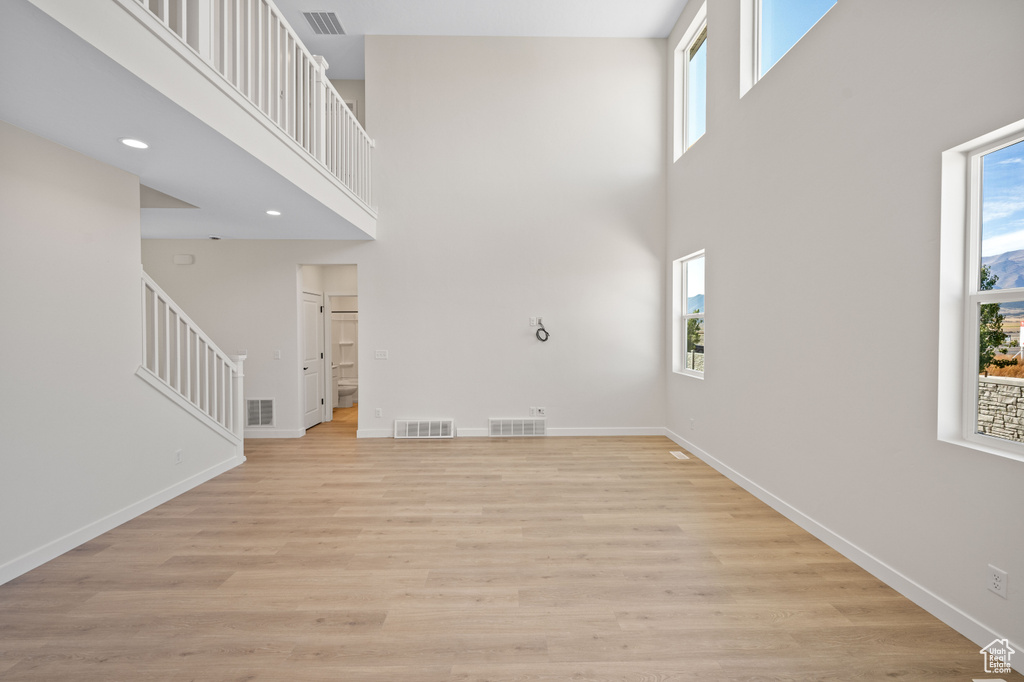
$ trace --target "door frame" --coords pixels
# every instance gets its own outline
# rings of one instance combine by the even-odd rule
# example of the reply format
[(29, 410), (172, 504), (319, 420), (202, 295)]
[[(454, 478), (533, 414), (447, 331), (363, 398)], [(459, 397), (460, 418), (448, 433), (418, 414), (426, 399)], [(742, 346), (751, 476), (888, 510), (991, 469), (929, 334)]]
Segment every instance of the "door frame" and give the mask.
[(325, 411), (324, 421), (333, 421), (333, 404), (334, 400), (333, 389), (333, 348), (331, 332), (331, 314), (330, 297), (335, 296), (358, 296), (357, 293), (334, 291), (324, 291), (323, 296), (324, 302), (323, 311), (324, 319), (323, 324), (324, 330), (325, 364), (325, 372), (326, 378), (324, 383)]
[[(305, 296), (319, 297), (321, 312), (320, 318), (321, 330), (320, 339), (323, 349), (321, 361), (320, 410), (320, 423), (331, 420), (324, 418), (332, 412), (326, 409), (329, 395), (326, 391), (329, 381), (329, 375), (326, 380), (323, 376), (331, 374), (325, 369), (329, 366), (329, 350), (328, 345), (329, 339), (324, 339), (324, 314), (329, 306), (325, 305), (325, 294), (321, 292), (306, 291), (301, 285), (299, 291), (300, 314), (299, 321), (300, 338), (297, 369), (300, 377), (300, 387), (304, 386), (305, 371), (303, 367), (304, 357), (304, 324), (302, 306)], [(307, 429), (304, 425), (305, 406), (304, 391), (300, 389), (302, 422), (304, 431)]]

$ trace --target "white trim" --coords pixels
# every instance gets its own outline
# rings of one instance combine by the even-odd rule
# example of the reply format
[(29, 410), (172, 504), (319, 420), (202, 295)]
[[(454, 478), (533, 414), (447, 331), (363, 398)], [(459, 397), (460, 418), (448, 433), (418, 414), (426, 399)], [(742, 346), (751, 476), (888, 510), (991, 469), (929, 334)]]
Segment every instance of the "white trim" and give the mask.
[(594, 436), (602, 437), (627, 436), (659, 436), (665, 434), (665, 427), (564, 427), (562, 428), (547, 428), (547, 435), (555, 437), (571, 437)]
[(202, 410), (197, 407), (150, 372), (147, 368), (141, 366), (136, 370), (136, 375), (173, 402), (189, 413), (222, 437), (235, 446), (240, 446), (244, 443), (239, 437), (229, 431)]
[(759, 47), (757, 43), (760, 2), (756, 0), (740, 0), (740, 26), (739, 62), (740, 72), (739, 77), (740, 93), (740, 99), (749, 91), (758, 80), (759, 66)]
[[(672, 317), (671, 321), (672, 337), (672, 343), (670, 363), (673, 373), (700, 379), (704, 379), (704, 371), (699, 371), (686, 368), (682, 357), (685, 351), (686, 326), (688, 319), (699, 319), (703, 322), (705, 318), (706, 308), (706, 266), (707, 262), (705, 248), (688, 255), (677, 259), (672, 262)], [(686, 314), (686, 302), (689, 292), (685, 290), (686, 274), (688, 263), (699, 258), (705, 258), (705, 311), (698, 314)]]
[(456, 429), (456, 437), (462, 438), (465, 437), (489, 437), (489, 432), (487, 428), (463, 428), (461, 427)]
[(271, 428), (254, 427), (245, 429), (244, 437), (248, 439), (273, 438), (302, 438), (305, 434), (305, 430), (301, 429), (279, 429)]
[(778, 63), (838, 4), (837, 0), (773, 63), (762, 75), (761, 70), (762, 14), (762, 0), (740, 0), (740, 76), (739, 81), (741, 98)]
[(86, 525), (66, 535), (18, 557), (0, 566), (0, 584), (3, 584), (129, 521), (239, 465), (247, 460), (244, 456), (238, 455), (209, 468), (109, 515)]
[(385, 428), (383, 429), (357, 429), (356, 436), (358, 438), (394, 438), (394, 433), (393, 428)]
[(981, 159), (983, 155), (1024, 140), (1024, 119), (942, 152), (941, 164), (940, 249), (937, 426), (937, 438), (941, 441), (1018, 461), (1024, 461), (1024, 444), (977, 433), (978, 365), (979, 304), (1024, 300), (1024, 292), (1020, 288), (979, 291), (981, 235)]
[[(707, 5), (705, 1), (697, 11), (689, 26), (674, 50), (673, 61), (673, 162), (678, 161), (695, 141), (687, 140), (689, 95), (689, 62), (688, 53), (691, 46), (696, 39), (707, 26)], [(707, 95), (705, 91), (705, 110), (707, 105)]]
[[(712, 467), (769, 506), (907, 598), (981, 647), (1001, 635), (925, 587), (788, 503), (700, 448), (666, 428), (663, 433), (671, 440)], [(1011, 642), (1012, 647), (1022, 650), (1019, 646)]]

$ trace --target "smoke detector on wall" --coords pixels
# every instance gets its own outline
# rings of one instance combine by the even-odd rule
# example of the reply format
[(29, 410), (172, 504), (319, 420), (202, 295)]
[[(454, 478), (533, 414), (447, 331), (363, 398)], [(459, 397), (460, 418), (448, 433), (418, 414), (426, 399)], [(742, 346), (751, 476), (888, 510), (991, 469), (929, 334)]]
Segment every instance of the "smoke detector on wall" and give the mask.
[(313, 31), (318, 35), (345, 35), (345, 32), (336, 15), (334, 12), (318, 11), (313, 12), (302, 12)]

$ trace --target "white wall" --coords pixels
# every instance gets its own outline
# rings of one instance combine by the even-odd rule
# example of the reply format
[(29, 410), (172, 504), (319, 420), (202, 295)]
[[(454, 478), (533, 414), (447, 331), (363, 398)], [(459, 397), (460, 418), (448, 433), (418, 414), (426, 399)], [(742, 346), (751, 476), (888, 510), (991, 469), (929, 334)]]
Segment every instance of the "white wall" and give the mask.
[[(141, 357), (139, 179), (0, 121), (0, 349), (0, 464), (0, 583), (15, 577), (241, 461), (229, 444), (135, 376)], [(174, 465), (174, 452), (181, 449), (184, 462)]]
[[(707, 369), (704, 381), (671, 375), (668, 385), (668, 424), (681, 442), (689, 443), (746, 484), (983, 645), (996, 633), (1024, 644), (1024, 590), (1004, 600), (986, 590), (986, 565), (992, 563), (1024, 579), (1024, 464), (936, 441), (940, 152), (1024, 116), (1019, 66), (1024, 62), (1024, 3), (995, 0), (842, 1), (741, 100), (739, 96), (739, 2), (708, 0), (709, 97), (707, 134), (668, 170), (668, 260), (707, 248)], [(699, 4), (691, 1), (668, 43), (666, 62)]]
[[(548, 407), (549, 427), (575, 433), (657, 433), (664, 422), (664, 89), (663, 40), (414, 38), (367, 37), (367, 112), (377, 140), (376, 185), (381, 208), (376, 242), (144, 242), (145, 269), (227, 350), (247, 348), (246, 383), (250, 397), (278, 397), (281, 432), (301, 434), (297, 361), (297, 265), (302, 264), (358, 264), (360, 308), (360, 435), (391, 435), (393, 418), (452, 417), (459, 428), (481, 434), (491, 416), (527, 416), (530, 405)], [(552, 340), (541, 345), (527, 322), (532, 315), (543, 315)], [(195, 266), (173, 266), (173, 253), (196, 253)], [(388, 349), (390, 360), (373, 360), (375, 349)], [(270, 360), (273, 348), (283, 348), (283, 361)]]
[(355, 114), (359, 123), (366, 129), (365, 108), (365, 80), (350, 80), (332, 79), (331, 83), (346, 102), (355, 102), (356, 106)]

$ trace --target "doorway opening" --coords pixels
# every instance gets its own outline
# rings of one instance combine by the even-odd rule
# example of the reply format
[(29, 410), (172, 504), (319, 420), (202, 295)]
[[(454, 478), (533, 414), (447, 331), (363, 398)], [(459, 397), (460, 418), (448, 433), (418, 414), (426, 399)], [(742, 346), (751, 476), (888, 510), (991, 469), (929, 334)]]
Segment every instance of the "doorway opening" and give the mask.
[(307, 431), (318, 424), (317, 433), (328, 431), (334, 436), (355, 438), (358, 426), (359, 376), (358, 326), (358, 310), (357, 265), (301, 265), (299, 278), (300, 298), (303, 308), (300, 326), (304, 334), (301, 343), (306, 355), (313, 354), (322, 356), (321, 372), (317, 380), (307, 379), (308, 368), (315, 365), (316, 356), (312, 355), (302, 365)]

